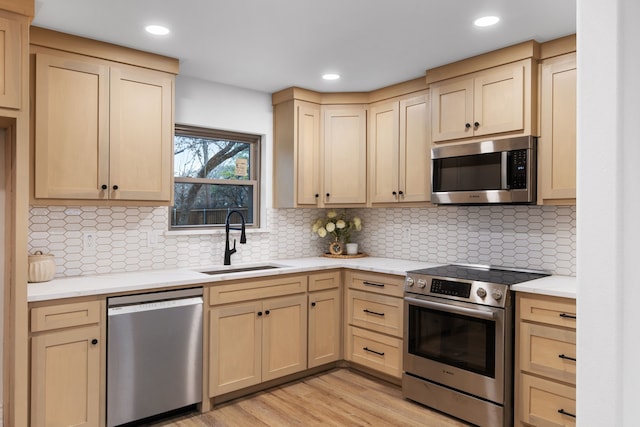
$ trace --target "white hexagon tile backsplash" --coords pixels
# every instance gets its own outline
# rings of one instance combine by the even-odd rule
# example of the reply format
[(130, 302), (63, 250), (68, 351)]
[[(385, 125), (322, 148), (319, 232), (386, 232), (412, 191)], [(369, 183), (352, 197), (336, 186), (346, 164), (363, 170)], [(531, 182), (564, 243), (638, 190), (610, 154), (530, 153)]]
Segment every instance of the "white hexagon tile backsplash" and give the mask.
[[(530, 206), (441, 206), (436, 208), (386, 208), (350, 210), (350, 215), (360, 215), (363, 220), (363, 231), (352, 234), (352, 240), (360, 243), (360, 250), (372, 256), (439, 262), (453, 262), (487, 264), (547, 270), (555, 274), (575, 275), (576, 229), (576, 207)], [(30, 254), (38, 250), (56, 255), (56, 277), (156, 269), (204, 267), (223, 263), (225, 233), (197, 234), (167, 233), (168, 211), (167, 207), (77, 207), (49, 206), (30, 208), (29, 245)], [(246, 245), (238, 245), (231, 263), (316, 256), (325, 251), (329, 240), (319, 238), (311, 232), (312, 222), (326, 214), (324, 209), (267, 209), (266, 231), (249, 232)], [(232, 232), (232, 238), (239, 239), (239, 232)]]

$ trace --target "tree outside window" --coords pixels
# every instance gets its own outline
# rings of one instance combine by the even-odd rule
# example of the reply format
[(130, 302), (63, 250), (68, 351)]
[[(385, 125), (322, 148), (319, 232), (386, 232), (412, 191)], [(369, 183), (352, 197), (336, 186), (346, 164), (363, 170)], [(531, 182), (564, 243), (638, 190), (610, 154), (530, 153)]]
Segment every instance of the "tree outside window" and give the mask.
[[(174, 204), (170, 209), (170, 225), (172, 229), (189, 228), (207, 228), (223, 226), (228, 212), (233, 209), (242, 212), (248, 225), (258, 226), (258, 195), (259, 186), (258, 179), (260, 140), (259, 136), (183, 126), (176, 126), (174, 141)], [(240, 221), (234, 216), (234, 221)]]

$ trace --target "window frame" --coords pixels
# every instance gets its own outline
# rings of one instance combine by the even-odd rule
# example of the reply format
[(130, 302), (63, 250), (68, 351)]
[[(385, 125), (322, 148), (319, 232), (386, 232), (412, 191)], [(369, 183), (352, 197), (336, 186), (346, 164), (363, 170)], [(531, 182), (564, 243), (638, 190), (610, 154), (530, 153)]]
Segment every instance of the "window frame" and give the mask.
[[(248, 143), (250, 147), (250, 156), (249, 179), (245, 180), (215, 179), (184, 177), (176, 177), (174, 168), (172, 189), (175, 193), (175, 183), (198, 183), (210, 185), (239, 186), (253, 186), (252, 197), (253, 222), (247, 223), (246, 228), (251, 229), (259, 229), (261, 222), (260, 194), (261, 190), (261, 152), (263, 139), (261, 135), (237, 132), (180, 124), (174, 124), (173, 153), (175, 153), (175, 136), (185, 136), (225, 140)], [(209, 230), (214, 231), (224, 229), (225, 224), (193, 224), (181, 226), (175, 226), (171, 223), (175, 206), (175, 196), (173, 204), (168, 207), (168, 228), (169, 232), (182, 231), (204, 231)], [(172, 155), (172, 167), (174, 161)]]

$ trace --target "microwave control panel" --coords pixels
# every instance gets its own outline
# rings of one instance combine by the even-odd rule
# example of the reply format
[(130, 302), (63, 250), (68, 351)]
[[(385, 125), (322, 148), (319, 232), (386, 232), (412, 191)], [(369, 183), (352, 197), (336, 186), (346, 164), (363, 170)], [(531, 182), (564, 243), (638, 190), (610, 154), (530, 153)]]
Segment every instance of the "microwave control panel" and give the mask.
[(527, 189), (527, 152), (526, 148), (521, 150), (509, 151), (509, 167), (510, 171), (509, 176), (509, 189)]

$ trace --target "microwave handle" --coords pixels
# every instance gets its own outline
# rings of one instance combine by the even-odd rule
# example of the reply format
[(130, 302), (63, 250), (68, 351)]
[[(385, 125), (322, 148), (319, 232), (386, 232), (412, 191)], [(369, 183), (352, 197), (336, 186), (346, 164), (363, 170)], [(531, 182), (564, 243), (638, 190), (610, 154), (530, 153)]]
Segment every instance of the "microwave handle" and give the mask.
[(509, 152), (507, 151), (502, 151), (501, 154), (501, 189), (503, 190), (507, 190), (509, 189), (508, 180), (508, 170)]
[(430, 308), (446, 312), (457, 314), (465, 315), (470, 317), (479, 318), (487, 320), (494, 320), (494, 313), (490, 312), (477, 310), (456, 306), (449, 304), (445, 304), (429, 301), (409, 297), (405, 297), (404, 300), (410, 304), (426, 308)]

